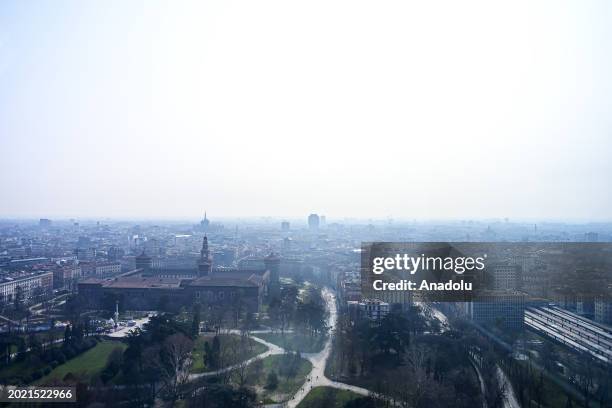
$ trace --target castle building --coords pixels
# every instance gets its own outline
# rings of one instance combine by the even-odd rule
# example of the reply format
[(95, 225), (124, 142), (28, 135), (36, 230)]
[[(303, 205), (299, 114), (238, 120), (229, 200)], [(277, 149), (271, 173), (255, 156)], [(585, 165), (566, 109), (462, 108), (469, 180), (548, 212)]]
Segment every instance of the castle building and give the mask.
[(253, 313), (258, 312), (264, 299), (272, 295), (276, 296), (280, 290), (279, 279), (279, 269), (280, 259), (273, 254), (264, 259), (263, 268), (242, 268), (214, 267), (207, 236), (204, 235), (200, 256), (192, 269), (159, 269), (152, 267), (150, 258), (144, 252), (136, 258), (137, 269), (109, 279), (89, 279), (79, 283), (79, 291), (88, 302), (90, 308), (108, 308), (118, 301), (125, 310), (144, 310), (177, 311), (183, 306), (188, 307), (196, 303), (213, 307), (229, 308), (241, 303), (245, 310)]

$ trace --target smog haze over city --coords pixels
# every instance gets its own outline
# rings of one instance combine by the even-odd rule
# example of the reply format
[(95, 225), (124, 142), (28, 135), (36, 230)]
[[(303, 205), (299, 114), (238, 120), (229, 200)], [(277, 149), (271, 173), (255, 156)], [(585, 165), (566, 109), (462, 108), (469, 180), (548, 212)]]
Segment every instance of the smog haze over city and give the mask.
[(386, 0), (143, 1), (5, 1), (0, 4), (0, 405), (85, 407), (270, 408), (612, 408), (612, 68), (612, 4), (606, 1)]
[(195, 2), (42, 2), (34, 4), (12, 1), (0, 6), (0, 149), (1, 217), (200, 218), (203, 206), (219, 216), (297, 216), (317, 210), (334, 217), (446, 219), (510, 217), (516, 219), (611, 220), (611, 125), (612, 12), (607, 1), (518, 1), (510, 3), (479, 1), (429, 3), (390, 1), (379, 4), (361, 1), (313, 1), (305, 3), (229, 1)]

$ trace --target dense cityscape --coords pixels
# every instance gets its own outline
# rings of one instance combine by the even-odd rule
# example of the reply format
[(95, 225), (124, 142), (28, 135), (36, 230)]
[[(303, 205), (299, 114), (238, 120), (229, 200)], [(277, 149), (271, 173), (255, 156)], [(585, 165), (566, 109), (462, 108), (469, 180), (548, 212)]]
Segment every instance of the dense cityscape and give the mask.
[[(516, 222), (510, 219), (447, 221), (329, 219), (315, 213), (301, 219), (253, 218), (217, 220), (206, 213), (200, 221), (81, 219), (0, 220), (0, 382), (5, 385), (75, 386), (78, 406), (171, 406), (240, 407), (263, 406), (312, 407), (518, 407), (610, 407), (612, 374), (612, 289), (608, 264), (565, 266), (555, 260), (572, 248), (568, 243), (590, 243), (605, 252), (612, 239), (612, 225), (604, 223)], [(409, 292), (382, 293), (377, 298), (362, 290), (361, 258), (362, 242), (411, 242), (516, 243), (530, 250), (504, 252), (484, 271), (492, 286), (485, 294), (469, 302), (440, 302), (414, 298)], [(575, 274), (592, 283), (589, 297), (568, 289), (575, 283)]]
[(58, 0), (36, 1), (3, 0), (0, 9), (0, 407), (167, 408), (612, 408), (612, 23), (610, 0), (418, 1), (288, 0)]

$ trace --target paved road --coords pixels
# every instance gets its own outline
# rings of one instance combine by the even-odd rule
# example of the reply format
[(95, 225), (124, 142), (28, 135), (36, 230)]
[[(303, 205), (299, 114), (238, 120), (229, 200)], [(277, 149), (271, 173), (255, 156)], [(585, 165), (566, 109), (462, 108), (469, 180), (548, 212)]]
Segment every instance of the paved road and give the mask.
[(109, 337), (115, 338), (119, 338), (126, 337), (129, 333), (131, 331), (137, 328), (143, 329), (142, 328), (145, 324), (149, 322), (149, 317), (139, 319), (135, 319), (135, 325), (133, 326), (127, 326), (120, 329), (107, 335)]
[(325, 288), (322, 292), (324, 298), (326, 302), (329, 313), (328, 324), (330, 334), (326, 342), (323, 350), (317, 353), (310, 353), (302, 354), (303, 357), (308, 359), (312, 363), (313, 367), (307, 378), (303, 386), (284, 406), (291, 408), (298, 405), (310, 391), (313, 387), (324, 386), (351, 391), (364, 396), (370, 394), (369, 390), (359, 387), (333, 381), (325, 377), (324, 371), (328, 359), (331, 352), (332, 340), (337, 321), (337, 312), (335, 296), (329, 289)]
[(498, 381), (505, 387), (504, 402), (504, 408), (521, 408), (514, 391), (512, 386), (507, 376), (501, 368), (497, 365), (497, 371)]
[[(497, 365), (497, 374), (499, 382), (505, 387), (504, 404), (504, 408), (521, 408), (519, 404), (511, 384), (508, 378), (501, 368)], [(421, 304), (430, 310), (434, 317), (438, 319), (442, 325), (444, 332), (450, 327), (448, 319), (443, 313), (436, 308), (425, 304)], [(475, 360), (473, 366), (475, 367), (483, 395), (485, 391), (484, 382), (478, 365)]]

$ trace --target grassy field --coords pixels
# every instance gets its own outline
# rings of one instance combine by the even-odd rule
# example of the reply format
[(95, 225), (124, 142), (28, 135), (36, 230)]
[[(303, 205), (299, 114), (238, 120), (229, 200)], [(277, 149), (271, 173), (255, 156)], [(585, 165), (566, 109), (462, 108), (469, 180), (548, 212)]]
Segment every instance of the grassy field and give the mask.
[[(214, 335), (200, 335), (195, 343), (193, 353), (192, 352), (193, 363), (191, 371), (193, 373), (200, 373), (213, 370), (204, 365), (204, 345), (207, 341), (211, 347)], [(266, 351), (267, 347), (260, 343), (259, 343), (252, 339), (248, 339), (249, 343), (244, 354), (241, 356), (240, 361), (247, 360)], [(219, 336), (221, 347), (222, 349), (228, 347), (237, 346), (240, 340), (240, 337), (236, 335), (225, 335), (223, 334)], [(236, 363), (231, 361), (228, 365)]]
[(59, 366), (58, 366), (47, 375), (37, 382), (41, 384), (52, 379), (63, 379), (69, 372), (78, 377), (89, 379), (98, 374), (106, 365), (108, 357), (114, 349), (120, 349), (124, 350), (128, 347), (125, 343), (118, 341), (114, 341), (104, 340), (91, 349)]
[(299, 333), (265, 333), (263, 334), (258, 334), (257, 337), (284, 348), (288, 350), (297, 351), (304, 353), (313, 353), (321, 351), (324, 347), (327, 336), (319, 336), (313, 337)]
[[(34, 359), (25, 361), (15, 362), (6, 367), (2, 368), (0, 371), (0, 382), (3, 383), (7, 382), (8, 380), (16, 377), (20, 377), (24, 379), (23, 381), (27, 382), (32, 381), (27, 379), (34, 371), (40, 370), (44, 369), (47, 365), (43, 362), (38, 359)], [(14, 380), (11, 380), (11, 383), (14, 383)]]
[[(32, 381), (30, 378), (33, 373), (37, 371), (41, 372), (47, 367), (50, 369), (49, 365), (36, 356), (33, 356), (28, 353), (28, 355), (24, 361), (13, 361), (11, 364), (0, 369), (0, 383), (6, 383), (8, 380), (15, 384), (16, 379), (20, 379), (16, 382), (20, 383), (23, 381), (27, 383)], [(59, 343), (48, 348), (58, 348), (62, 346)]]
[(350, 391), (337, 389), (329, 387), (317, 387), (310, 391), (298, 406), (298, 408), (319, 408), (317, 407), (342, 408), (348, 402), (361, 397), (361, 396)]
[[(312, 368), (312, 364), (306, 359), (300, 359), (294, 376), (289, 376), (283, 375), (283, 365), (285, 361), (282, 355), (269, 356), (262, 360), (263, 364), (262, 372), (258, 375), (252, 372), (249, 373), (250, 380), (248, 385), (252, 386), (257, 390), (258, 396), (258, 400), (262, 400), (272, 402), (282, 402), (288, 400), (304, 383), (308, 374)], [(278, 386), (273, 390), (265, 389), (266, 379), (273, 370), (278, 375)]]

